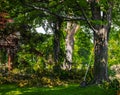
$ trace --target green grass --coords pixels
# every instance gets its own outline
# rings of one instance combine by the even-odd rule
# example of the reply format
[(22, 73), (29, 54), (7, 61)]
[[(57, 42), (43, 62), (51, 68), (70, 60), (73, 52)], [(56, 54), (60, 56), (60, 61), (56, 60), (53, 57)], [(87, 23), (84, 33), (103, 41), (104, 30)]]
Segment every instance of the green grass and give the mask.
[(73, 84), (73, 85), (60, 86), (56, 87), (50, 87), (52, 88), (46, 87), (19, 87), (15, 85), (0, 85), (0, 95), (115, 95), (114, 92), (114, 90), (106, 90), (102, 88), (97, 86), (91, 86), (82, 88), (78, 86), (80, 85)]

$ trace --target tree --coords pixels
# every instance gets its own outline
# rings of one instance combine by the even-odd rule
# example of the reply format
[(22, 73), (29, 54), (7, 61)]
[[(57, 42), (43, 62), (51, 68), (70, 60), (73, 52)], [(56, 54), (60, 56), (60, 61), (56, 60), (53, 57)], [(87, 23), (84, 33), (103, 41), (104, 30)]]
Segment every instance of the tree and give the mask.
[[(112, 20), (112, 12), (113, 6), (115, 10), (115, 8), (114, 4), (119, 4), (115, 2), (119, 2), (118, 1), (96, 0), (85, 0), (81, 1), (79, 0), (77, 1), (72, 1), (74, 2), (72, 5), (69, 0), (69, 4), (71, 4), (70, 7), (73, 11), (72, 11), (74, 15), (82, 15), (85, 19), (85, 20), (89, 26), (93, 31), (94, 33), (93, 32), (94, 40), (94, 81), (92, 82), (96, 83), (100, 83), (104, 81), (108, 81), (109, 80), (108, 75), (108, 43), (109, 33), (111, 28)], [(75, 10), (75, 8), (81, 10), (81, 12), (78, 12), (78, 10)], [(90, 19), (91, 18), (93, 19)]]
[(63, 67), (63, 69), (70, 70), (71, 70), (72, 60), (73, 56), (72, 58), (73, 54), (74, 44), (74, 36), (79, 27), (80, 26), (73, 22), (68, 21), (70, 22), (67, 22), (67, 27), (66, 31), (67, 33), (65, 41), (65, 48), (66, 56), (64, 60)]
[(92, 17), (93, 21), (99, 22), (97, 25), (97, 23), (93, 25), (94, 29), (93, 28), (94, 32), (94, 57), (95, 55), (94, 60), (94, 79), (95, 83), (100, 83), (104, 81), (108, 81), (109, 80), (108, 75), (108, 69), (107, 71), (108, 67), (107, 67), (108, 65), (108, 39), (111, 26), (111, 22), (112, 18), (111, 20), (112, 12), (112, 2), (106, 2), (108, 3), (103, 2), (108, 5), (107, 6), (107, 8), (104, 4), (104, 12), (101, 8), (103, 4), (101, 3), (99, 6), (99, 1), (95, 0), (91, 0), (90, 2)]
[(54, 57), (54, 61), (57, 65), (60, 60), (60, 44), (61, 32), (62, 22), (63, 22), (61, 18), (54, 17), (54, 20), (50, 21), (52, 22), (48, 21), (48, 22), (52, 29), (53, 33), (53, 50), (54, 54), (53, 52)]
[[(85, 20), (89, 26), (93, 31), (94, 33), (93, 32), (94, 40), (94, 81), (92, 82), (96, 83), (100, 83), (104, 81), (108, 81), (109, 80), (108, 75), (108, 69), (107, 71), (108, 67), (107, 68), (108, 64), (108, 42), (109, 34), (111, 26), (112, 19), (111, 16), (112, 18), (112, 14), (113, 2), (111, 1), (104, 0), (106, 1), (100, 0), (87, 0), (89, 1), (83, 0), (82, 2), (79, 1), (75, 1), (76, 9), (77, 7), (80, 11), (81, 9), (81, 14), (80, 12), (78, 13), (75, 11), (75, 15), (82, 14), (82, 15), (85, 19)], [(72, 7), (70, 7), (74, 10), (73, 11), (76, 10)]]
[[(13, 60), (11, 60), (15, 57), (13, 57), (16, 52), (18, 44), (18, 40), (20, 35), (20, 33), (15, 30), (15, 27), (12, 27), (12, 24), (9, 24), (14, 22), (13, 19), (12, 20), (9, 16), (9, 14), (5, 12), (1, 12), (0, 15), (0, 19), (1, 17), (0, 22), (0, 35), (1, 33), (0, 38), (0, 46), (1, 48), (5, 48), (7, 52), (6, 53), (8, 56), (8, 63), (7, 61), (8, 65), (8, 70), (10, 71), (12, 68), (11, 63), (13, 63)], [(8, 16), (9, 18), (7, 18)]]
[[(28, 12), (35, 10), (39, 11), (42, 18), (43, 17), (44, 17), (48, 19), (47, 17), (51, 17), (49, 18), (54, 19), (53, 17), (56, 17), (61, 19), (64, 21), (72, 20), (74, 21), (76, 20), (80, 22), (80, 20), (85, 21), (86, 21), (89, 26), (93, 31), (94, 37), (94, 56), (95, 54), (94, 61), (94, 83), (100, 83), (103, 81), (108, 81), (108, 72), (107, 68), (108, 62), (108, 42), (109, 34), (111, 26), (112, 18), (112, 9), (116, 9), (116, 7), (117, 3), (119, 8), (119, 0), (114, 1), (102, 0), (76, 0), (71, 0), (73, 1), (67, 0), (46, 0), (47, 1), (39, 0), (30, 1), (26, 0), (20, 0), (23, 2), (16, 1), (17, 2), (19, 2), (20, 8), (20, 10), (17, 9), (19, 8), (13, 9), (17, 12), (16, 10), (21, 11), (19, 12), (23, 13), (22, 9), (25, 9), (24, 10), (24, 12)], [(14, 8), (14, 6), (11, 7)], [(113, 19), (114, 21), (116, 20), (114, 19)], [(34, 21), (33, 18), (32, 20)], [(22, 8), (20, 7), (22, 6)], [(56, 38), (58, 38), (57, 36)], [(57, 45), (59, 45), (58, 43)], [(13, 13), (13, 10), (12, 11)], [(114, 11), (115, 13), (115, 10)], [(85, 23), (84, 24), (85, 26)]]

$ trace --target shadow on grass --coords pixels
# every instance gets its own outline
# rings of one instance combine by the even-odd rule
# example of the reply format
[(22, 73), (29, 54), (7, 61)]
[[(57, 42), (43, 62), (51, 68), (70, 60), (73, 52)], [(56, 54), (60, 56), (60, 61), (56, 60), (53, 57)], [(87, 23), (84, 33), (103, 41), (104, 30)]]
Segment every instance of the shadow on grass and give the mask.
[(21, 88), (14, 85), (0, 85), (0, 95), (114, 95), (114, 91), (112, 90), (106, 90), (102, 88), (95, 86), (91, 86), (84, 88), (79, 87), (79, 85), (74, 85), (62, 86), (47, 88), (49, 87), (38, 87), (40, 88), (36, 87), (25, 87)]

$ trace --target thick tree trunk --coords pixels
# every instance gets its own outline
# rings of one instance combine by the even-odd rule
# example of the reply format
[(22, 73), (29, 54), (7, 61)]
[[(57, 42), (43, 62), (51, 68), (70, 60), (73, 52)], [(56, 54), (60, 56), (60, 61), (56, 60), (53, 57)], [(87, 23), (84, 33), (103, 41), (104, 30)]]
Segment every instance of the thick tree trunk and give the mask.
[(65, 40), (66, 46), (65, 44), (66, 55), (63, 65), (63, 67), (61, 68), (68, 70), (72, 69), (71, 68), (72, 62), (72, 58), (74, 46), (74, 35), (78, 29), (79, 27), (76, 23), (68, 22), (67, 25), (67, 35)]
[(92, 18), (94, 22), (92, 23), (93, 25), (93, 27), (91, 27), (94, 31), (94, 82), (98, 84), (98, 83), (102, 83), (104, 81), (108, 81), (108, 69), (107, 71), (108, 65), (108, 40), (111, 24), (112, 7), (112, 4), (109, 2), (105, 4), (108, 4), (109, 7), (104, 6), (105, 11), (101, 10), (101, 7), (98, 0), (89, 0), (90, 4), (91, 4), (91, 8)]
[(95, 54), (94, 61), (94, 82), (96, 83), (100, 83), (104, 81), (108, 81), (108, 72), (107, 68), (109, 67), (107, 67), (108, 61), (108, 38), (109, 32), (108, 28), (104, 26), (104, 27), (99, 28), (99, 30), (95, 32), (94, 33), (94, 56)]

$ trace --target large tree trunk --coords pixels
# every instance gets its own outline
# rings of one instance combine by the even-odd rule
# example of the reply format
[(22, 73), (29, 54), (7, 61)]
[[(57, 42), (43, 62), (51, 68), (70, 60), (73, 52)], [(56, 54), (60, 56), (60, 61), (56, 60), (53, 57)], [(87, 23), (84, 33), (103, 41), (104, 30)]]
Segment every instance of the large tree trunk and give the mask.
[(71, 22), (67, 22), (67, 32), (66, 30), (67, 34), (65, 41), (66, 45), (65, 43), (66, 56), (64, 61), (63, 66), (62, 68), (68, 70), (72, 69), (71, 68), (72, 62), (72, 58), (74, 46), (74, 35), (78, 29), (80, 27), (75, 23)]
[(109, 32), (108, 28), (104, 26), (105, 27), (101, 27), (97, 32), (94, 32), (94, 56), (95, 54), (94, 59), (94, 79), (95, 83), (100, 83), (104, 81), (108, 81), (108, 72), (107, 68), (108, 60), (108, 38)]
[(108, 3), (107, 3), (109, 7), (104, 6), (105, 11), (101, 10), (101, 7), (98, 0), (90, 0), (91, 7), (92, 17), (92, 18), (95, 23), (93, 23), (93, 27), (91, 27), (95, 29), (93, 29), (94, 31), (94, 82), (98, 84), (98, 83), (102, 83), (104, 81), (108, 81), (108, 69), (107, 71), (108, 65), (108, 40), (111, 24), (111, 18), (112, 6), (110, 2)]

